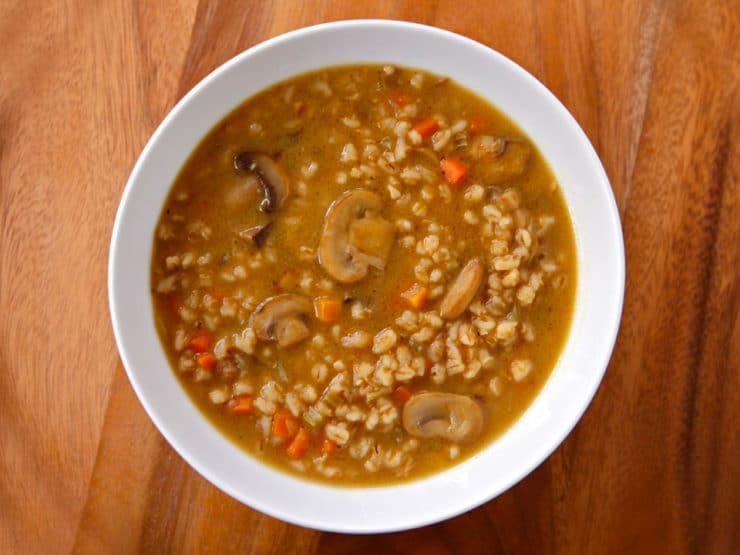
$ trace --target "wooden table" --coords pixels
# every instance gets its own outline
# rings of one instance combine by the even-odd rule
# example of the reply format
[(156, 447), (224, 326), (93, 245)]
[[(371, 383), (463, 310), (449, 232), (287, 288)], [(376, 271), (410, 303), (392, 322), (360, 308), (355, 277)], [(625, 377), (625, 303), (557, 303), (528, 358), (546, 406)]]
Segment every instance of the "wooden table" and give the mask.
[[(740, 553), (740, 196), (738, 192), (740, 47), (740, 2), (736, 0), (509, 1), (397, 2), (240, 1), (208, 2), (6, 2), (0, 3), (0, 473), (0, 553), (360, 553), (715, 553)], [(610, 176), (623, 221), (627, 253), (627, 285), (623, 321), (613, 360), (597, 395), (582, 421), (553, 455), (520, 484), (483, 507), (446, 522), (419, 530), (376, 537), (324, 534), (282, 523), (239, 504), (202, 479), (170, 448), (145, 415), (124, 374), (111, 333), (106, 294), (106, 266), (111, 225), (126, 178), (149, 135), (175, 102), (208, 72), (241, 50), (282, 32), (323, 21), (359, 17), (387, 17), (428, 23), (465, 34), (502, 52), (534, 74), (562, 100), (590, 136)]]

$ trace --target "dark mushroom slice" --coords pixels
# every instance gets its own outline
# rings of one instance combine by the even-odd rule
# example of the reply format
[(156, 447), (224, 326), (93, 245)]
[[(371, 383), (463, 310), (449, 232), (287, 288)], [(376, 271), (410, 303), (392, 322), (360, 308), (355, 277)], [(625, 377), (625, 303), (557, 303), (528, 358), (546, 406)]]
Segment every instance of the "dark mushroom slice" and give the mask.
[(423, 438), (439, 438), (462, 443), (474, 441), (480, 436), (483, 428), (484, 418), (483, 410), (480, 404), (469, 396), (458, 394), (438, 392), (426, 392), (414, 394), (404, 405), (402, 416), (402, 423), (405, 430), (411, 435)]
[(393, 244), (394, 226), (381, 215), (383, 204), (380, 196), (371, 191), (359, 189), (346, 192), (333, 202), (326, 213), (318, 252), (319, 262), (326, 272), (340, 282), (349, 283), (359, 281), (367, 275), (370, 266), (380, 270), (384, 269), (388, 254)]
[(467, 262), (454, 281), (441, 303), (440, 308), (440, 316), (445, 319), (454, 319), (463, 313), (470, 304), (478, 292), (483, 280), (484, 274), (484, 268), (483, 263), (480, 257), (475, 257)]
[(234, 166), (237, 170), (253, 172), (258, 179), (264, 195), (259, 207), (262, 212), (271, 213), (281, 208), (290, 191), (290, 180), (282, 166), (272, 158), (264, 153), (254, 152), (241, 152), (234, 156)]
[(487, 185), (496, 185), (510, 181), (524, 174), (527, 168), (531, 153), (531, 146), (525, 140), (489, 136), (484, 135), (476, 138), (471, 149), (472, 156), (478, 160), (474, 167), (478, 179)]
[(308, 326), (313, 309), (311, 300), (303, 295), (293, 294), (280, 294), (266, 299), (257, 307), (250, 317), (249, 324), (259, 339), (263, 341), (277, 342), (280, 347), (286, 347), (304, 340), (311, 334)]
[(268, 223), (249, 227), (238, 232), (239, 236), (245, 239), (251, 240), (257, 247), (261, 247), (263, 245), (267, 238), (268, 233), (272, 225), (272, 221)]

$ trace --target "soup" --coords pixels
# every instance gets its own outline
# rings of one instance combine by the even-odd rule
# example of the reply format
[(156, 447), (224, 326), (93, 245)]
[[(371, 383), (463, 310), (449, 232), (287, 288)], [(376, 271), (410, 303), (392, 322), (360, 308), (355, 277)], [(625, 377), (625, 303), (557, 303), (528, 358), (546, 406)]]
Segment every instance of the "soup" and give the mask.
[(195, 149), (175, 180), (154, 233), (151, 279), (155, 320), (163, 347), (183, 387), (208, 419), (239, 446), (258, 459), (303, 477), (340, 485), (383, 484), (417, 478), (456, 464), (491, 442), (520, 416), (548, 378), (567, 336), (574, 300), (576, 265), (573, 230), (559, 186), (537, 148), (516, 125), (487, 102), (447, 78), (400, 67), (364, 65), (324, 69), (292, 78), (253, 96), (222, 120)]

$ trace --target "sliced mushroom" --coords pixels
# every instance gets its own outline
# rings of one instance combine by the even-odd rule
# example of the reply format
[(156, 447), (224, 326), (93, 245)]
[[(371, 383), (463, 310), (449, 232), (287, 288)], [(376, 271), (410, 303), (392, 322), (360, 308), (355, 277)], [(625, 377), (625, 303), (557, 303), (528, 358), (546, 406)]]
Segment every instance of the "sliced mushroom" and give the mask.
[(333, 202), (326, 213), (318, 253), (319, 262), (327, 273), (340, 282), (349, 283), (359, 281), (367, 275), (370, 266), (382, 270), (393, 242), (394, 226), (381, 215), (382, 203), (381, 197), (372, 191), (358, 189), (346, 192)]
[(531, 147), (526, 141), (518, 139), (496, 138), (486, 135), (476, 138), (471, 149), (472, 156), (480, 161), (475, 166), (479, 178), (487, 185), (494, 185), (506, 182), (518, 177), (526, 171), (531, 152)]
[(245, 239), (251, 240), (257, 247), (261, 247), (264, 243), (266, 241), (267, 235), (272, 225), (272, 221), (268, 223), (249, 227), (245, 229), (238, 231), (239, 236)]
[(306, 339), (310, 333), (308, 325), (313, 308), (311, 302), (307, 297), (296, 294), (280, 294), (266, 299), (255, 309), (250, 318), (249, 324), (259, 339), (265, 341), (276, 341), (280, 347), (286, 347)]
[(290, 191), (290, 181), (286, 173), (280, 164), (267, 155), (259, 152), (240, 152), (234, 156), (234, 166), (237, 170), (253, 172), (258, 178), (264, 196), (260, 204), (260, 211), (268, 213), (273, 212), (282, 206)]
[(254, 174), (250, 174), (245, 176), (234, 176), (235, 182), (224, 192), (224, 202), (230, 208), (235, 210), (242, 209), (255, 204), (263, 195), (263, 190), (258, 177)]
[(440, 438), (457, 442), (469, 442), (475, 440), (482, 432), (484, 417), (480, 404), (468, 396), (458, 394), (437, 392), (415, 393), (405, 404), (403, 408), (402, 421), (404, 429), (411, 435), (424, 438)]
[(454, 319), (464, 312), (477, 293), (483, 280), (484, 274), (484, 268), (483, 263), (480, 257), (475, 257), (467, 262), (456, 278), (449, 290), (443, 299), (440, 306), (440, 317), (447, 319)]
[(470, 152), (472, 157), (477, 160), (488, 158), (492, 158), (500, 156), (504, 152), (506, 145), (506, 139), (499, 137), (494, 137), (490, 135), (481, 135), (474, 138), (471, 144)]

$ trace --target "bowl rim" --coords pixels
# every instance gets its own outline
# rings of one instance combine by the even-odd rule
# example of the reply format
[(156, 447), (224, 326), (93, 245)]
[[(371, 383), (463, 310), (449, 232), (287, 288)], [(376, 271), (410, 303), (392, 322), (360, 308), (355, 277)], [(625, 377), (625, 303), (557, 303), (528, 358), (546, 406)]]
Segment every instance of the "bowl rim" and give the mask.
[[(295, 524), (327, 531), (350, 533), (378, 533), (404, 530), (432, 524), (453, 517), (485, 503), (515, 485), (549, 457), (576, 425), (591, 402), (603, 378), (613, 351), (619, 329), (623, 306), (625, 278), (624, 244), (619, 213), (608, 177), (588, 137), (567, 109), (541, 82), (520, 66), (495, 50), (470, 38), (437, 27), (402, 21), (379, 19), (358, 19), (330, 22), (297, 29), (274, 37), (246, 49), (214, 69), (183, 96), (165, 117), (146, 143), (129, 176), (118, 207), (111, 235), (108, 269), (108, 296), (115, 341), (130, 383), (149, 417), (166, 440), (187, 463), (216, 487), (243, 503), (273, 517)], [(166, 128), (186, 110), (191, 101), (217, 78), (245, 60), (283, 43), (342, 28), (358, 28), (362, 27), (391, 28), (406, 32), (411, 31), (429, 33), (464, 44), (466, 48), (481, 49), (526, 81), (569, 123), (570, 128), (587, 150), (601, 194), (606, 195), (607, 210), (605, 226), (609, 228), (609, 239), (615, 248), (615, 279), (618, 287), (613, 300), (615, 310), (604, 331), (606, 347), (593, 365), (593, 385), (578, 401), (578, 407), (571, 421), (557, 430), (548, 443), (510, 474), (507, 485), (483, 490), (472, 503), (455, 503), (422, 519), (408, 519), (400, 522), (368, 523), (358, 520), (351, 524), (325, 521), (322, 516), (292, 513), (242, 491), (238, 491), (214, 469), (202, 463), (197, 456), (174, 436), (158, 410), (144, 391), (138, 375), (123, 344), (126, 333), (119, 318), (118, 295), (121, 286), (116, 278), (116, 266), (118, 262), (126, 209), (131, 201), (132, 192), (139, 182), (142, 167)], [(357, 494), (379, 489), (404, 489), (410, 484), (418, 484), (447, 473), (447, 470), (408, 483), (383, 486), (333, 486), (295, 478), (291, 479), (315, 490), (329, 488)], [(269, 467), (271, 473), (285, 475), (282, 471)], [(469, 464), (470, 458), (451, 468)], [(330, 63), (303, 71), (335, 65)], [(544, 385), (535, 399), (543, 394)], [(480, 453), (488, 449), (491, 444), (481, 449)]]

